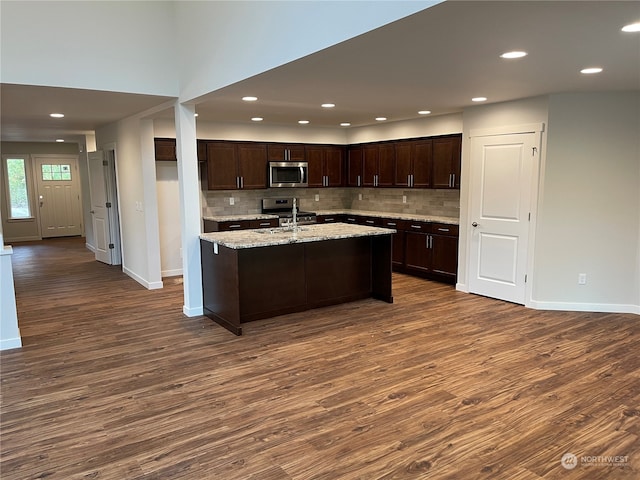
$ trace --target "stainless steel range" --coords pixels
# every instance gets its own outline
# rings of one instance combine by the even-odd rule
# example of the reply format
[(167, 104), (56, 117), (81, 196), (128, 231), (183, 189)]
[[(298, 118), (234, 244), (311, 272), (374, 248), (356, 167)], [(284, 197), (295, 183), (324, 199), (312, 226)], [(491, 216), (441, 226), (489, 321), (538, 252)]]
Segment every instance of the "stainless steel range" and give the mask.
[[(262, 213), (276, 215), (279, 217), (279, 226), (291, 226), (293, 223), (293, 213), (294, 203), (298, 204), (297, 199), (290, 197), (285, 198), (266, 198), (262, 200)], [(298, 208), (297, 213), (297, 225), (307, 225), (316, 223), (316, 213), (301, 211)]]

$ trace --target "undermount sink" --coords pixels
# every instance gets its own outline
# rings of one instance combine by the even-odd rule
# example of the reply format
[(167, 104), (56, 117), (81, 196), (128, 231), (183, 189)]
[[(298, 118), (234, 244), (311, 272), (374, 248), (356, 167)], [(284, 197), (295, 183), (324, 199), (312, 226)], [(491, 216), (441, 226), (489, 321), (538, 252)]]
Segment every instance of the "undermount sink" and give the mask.
[[(280, 227), (278, 228), (259, 229), (255, 232), (262, 234), (269, 234), (290, 233), (294, 233), (294, 228), (292, 227)], [(308, 230), (308, 228), (302, 227), (298, 227), (295, 231), (299, 232)]]

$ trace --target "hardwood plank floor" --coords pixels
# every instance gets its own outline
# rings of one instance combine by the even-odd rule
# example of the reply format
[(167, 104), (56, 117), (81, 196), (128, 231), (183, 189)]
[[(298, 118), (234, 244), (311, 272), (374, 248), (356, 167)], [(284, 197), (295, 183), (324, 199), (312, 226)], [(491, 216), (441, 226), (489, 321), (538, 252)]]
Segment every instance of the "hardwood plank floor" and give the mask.
[[(95, 262), (79, 237), (14, 245), (13, 257), (19, 319), (24, 348), (0, 352), (1, 384), (0, 477), (4, 479), (274, 479), (636, 479), (640, 478), (640, 319), (634, 315), (538, 311), (456, 291), (450, 286), (402, 275), (394, 275), (394, 304), (368, 300), (248, 323), (243, 336), (237, 338), (205, 317), (187, 318), (182, 315), (182, 286), (178, 280), (168, 280), (163, 290), (147, 291), (116, 268)], [(579, 466), (569, 471), (559, 463), (563, 453), (577, 454)], [(619, 466), (586, 456), (628, 456)]]

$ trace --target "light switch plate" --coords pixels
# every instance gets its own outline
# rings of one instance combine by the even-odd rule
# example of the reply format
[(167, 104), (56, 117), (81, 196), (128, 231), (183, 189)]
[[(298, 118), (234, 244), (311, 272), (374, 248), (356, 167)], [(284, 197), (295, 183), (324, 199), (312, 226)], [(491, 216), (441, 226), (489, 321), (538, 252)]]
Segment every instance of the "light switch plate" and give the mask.
[(235, 204), (235, 200), (234, 197), (230, 197), (229, 200), (229, 205), (233, 206)]

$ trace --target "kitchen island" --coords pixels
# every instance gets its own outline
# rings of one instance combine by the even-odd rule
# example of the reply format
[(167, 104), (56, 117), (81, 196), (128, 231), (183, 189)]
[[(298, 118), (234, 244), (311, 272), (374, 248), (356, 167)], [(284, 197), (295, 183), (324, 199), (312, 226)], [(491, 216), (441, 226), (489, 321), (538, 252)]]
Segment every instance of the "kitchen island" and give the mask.
[(392, 303), (391, 253), (392, 229), (337, 223), (299, 226), (296, 230), (282, 228), (206, 233), (200, 236), (202, 267), (204, 312), (210, 318), (237, 335), (242, 335), (242, 323), (370, 297)]

